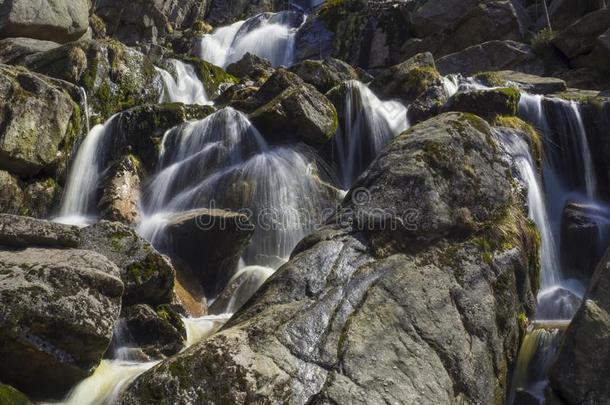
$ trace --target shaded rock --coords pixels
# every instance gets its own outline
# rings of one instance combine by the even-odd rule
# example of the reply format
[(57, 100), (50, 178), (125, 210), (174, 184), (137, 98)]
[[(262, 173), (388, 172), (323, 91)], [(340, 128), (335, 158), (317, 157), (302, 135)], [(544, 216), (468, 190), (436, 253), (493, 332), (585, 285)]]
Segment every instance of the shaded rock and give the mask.
[(409, 123), (412, 125), (419, 123), (440, 113), (443, 106), (448, 101), (448, 95), (444, 86), (438, 82), (426, 88), (409, 106), (407, 110), (407, 115)]
[(566, 404), (600, 404), (610, 402), (610, 383), (605, 372), (600, 372), (610, 366), (610, 347), (607, 343), (610, 338), (610, 257), (607, 251), (597, 268), (584, 298), (583, 304), (566, 330), (557, 358), (550, 370), (550, 381), (553, 389)]
[(514, 403), (521, 405), (542, 405), (541, 400), (531, 393), (527, 391), (522, 389), (518, 389), (515, 394)]
[(103, 22), (106, 34), (115, 38), (128, 45), (137, 45), (143, 43), (160, 43), (174, 31), (189, 28), (198, 20), (203, 20), (206, 11), (207, 1), (187, 0), (170, 0), (126, 2), (119, 0), (103, 0), (95, 2), (94, 9), (96, 15)]
[(212, 297), (222, 290), (235, 271), (239, 260), (252, 235), (254, 229), (246, 215), (219, 210), (197, 209), (169, 217), (166, 229), (173, 258), (178, 267), (184, 267), (199, 279), (204, 289), (206, 296)]
[(606, 31), (595, 40), (593, 49), (590, 54), (576, 58), (574, 61), (576, 65), (589, 67), (601, 72), (606, 73), (610, 72), (610, 28)]
[(570, 203), (565, 207), (562, 215), (561, 228), (561, 249), (562, 270), (572, 276), (582, 279), (589, 279), (592, 275), (601, 258), (603, 251), (603, 243), (605, 242), (602, 238), (603, 233), (599, 223), (596, 222), (595, 218), (603, 217), (603, 213), (598, 212), (594, 207), (574, 203)]
[(73, 248), (78, 247), (80, 239), (79, 233), (79, 229), (76, 227), (28, 217), (4, 214), (0, 214), (0, 245), (19, 248), (31, 246), (48, 247), (68, 247)]
[[(79, 108), (72, 100), (69, 94), (55, 82), (46, 77), (29, 72), (23, 68), (0, 65), (0, 129), (0, 168), (17, 175), (32, 176), (44, 170), (47, 173), (53, 173), (69, 155), (76, 136), (80, 134), (81, 117)], [(49, 110), (49, 104), (55, 108)]]
[(162, 306), (156, 311), (148, 305), (140, 304), (123, 308), (118, 325), (118, 330), (113, 338), (113, 346), (122, 350), (132, 348), (139, 348), (147, 355), (153, 358), (159, 358), (174, 355), (184, 348), (186, 337), (186, 331), (179, 315), (173, 311), (171, 307), (166, 305)]
[(0, 63), (16, 65), (22, 63), (25, 58), (26, 57), (33, 54), (44, 52), (54, 49), (60, 46), (58, 43), (50, 41), (27, 38), (7, 38), (0, 41)]
[(427, 88), (441, 83), (441, 78), (437, 71), (432, 54), (428, 53), (421, 53), (397, 65), (391, 67), (383, 71), (371, 82), (370, 87), (372, 91), (382, 99), (386, 99), (397, 98), (406, 103), (410, 103), (427, 89)]
[[(436, 58), (460, 51), (470, 46), (494, 40), (511, 40), (518, 41), (522, 40), (522, 35), (518, 17), (513, 5), (510, 1), (485, 1), (475, 5), (466, 3), (455, 16), (460, 16), (459, 22), (451, 24), (440, 31), (435, 31), (426, 35), (411, 38), (402, 45), (402, 56), (409, 57), (420, 52), (431, 51)], [(428, 29), (432, 28), (435, 24), (429, 24)], [(466, 15), (461, 16), (465, 11)]]
[(113, 326), (119, 315), (123, 285), (118, 276), (120, 272), (113, 263), (97, 253), (81, 250), (62, 250), (29, 248), (24, 250), (0, 252), (0, 272), (3, 276), (0, 285), (1, 322), (0, 343), (0, 353), (3, 360), (0, 365), (0, 378), (34, 398), (62, 398), (77, 382), (90, 375), (101, 359), (111, 339)]
[(249, 118), (259, 131), (272, 140), (281, 140), (287, 137), (293, 137), (310, 144), (322, 144), (326, 142), (335, 134), (338, 124), (337, 112), (331, 102), (312, 86), (303, 82), (297, 75), (284, 70), (278, 70), (260, 89), (256, 97), (259, 106), (253, 112), (249, 114)]
[(22, 206), (24, 198), (24, 194), (19, 183), (19, 180), (8, 172), (0, 170), (0, 213), (18, 214)]
[(139, 218), (140, 187), (142, 175), (141, 163), (133, 155), (128, 155), (112, 166), (108, 175), (102, 185), (102, 196), (99, 201), (98, 206), (100, 217), (107, 220), (120, 222), (128, 224), (135, 223)]
[(549, 12), (552, 26), (555, 31), (560, 31), (572, 24), (574, 22), (587, 14), (603, 8), (604, 4), (603, 0), (580, 0), (576, 1), (572, 0), (554, 0), (550, 3)]
[(432, 0), (427, 0), (414, 11), (412, 15), (412, 29), (417, 37), (425, 37), (439, 32), (444, 31), (456, 26), (478, 2), (475, 0), (467, 0), (463, 1), (457, 0), (451, 0), (440, 2)]
[(321, 93), (325, 93), (345, 81), (350, 80), (356, 80), (360, 79), (360, 73), (348, 64), (338, 59), (332, 58), (327, 58), (321, 61), (319, 60), (306, 60), (297, 64), (292, 66), (289, 70), (299, 76), (303, 81), (312, 85)]
[(89, 25), (88, 21), (89, 13), (89, 2), (85, 0), (76, 0), (67, 2), (60, 0), (45, 0), (37, 3), (15, 0), (5, 0), (2, 5), (2, 11), (0, 15), (0, 38), (13, 37), (25, 37), (46, 40), (63, 43), (76, 40), (85, 34)]
[(254, 80), (264, 80), (273, 74), (274, 69), (269, 61), (266, 59), (261, 58), (248, 52), (240, 60), (229, 65), (226, 69), (227, 73), (240, 78), (248, 77)]
[(485, 43), (469, 47), (461, 51), (447, 55), (437, 60), (437, 67), (440, 73), (444, 75), (452, 73), (461, 73), (464, 75), (471, 75), (479, 72), (501, 70), (515, 70), (527, 73), (540, 75), (544, 74), (544, 63), (533, 52), (531, 47), (522, 43), (511, 41), (490, 41)]
[(320, 59), (330, 56), (336, 57), (354, 66), (358, 66), (364, 69), (380, 68), (400, 62), (400, 47), (409, 36), (409, 9), (412, 5), (396, 0), (380, 2), (360, 1), (340, 1), (324, 3), (317, 12), (315, 17), (309, 19), (299, 31), (296, 38), (297, 48), (297, 60), (312, 59)]
[(24, 187), (24, 204), (19, 214), (31, 216), (38, 218), (50, 218), (59, 210), (63, 188), (58, 185), (56, 181), (51, 178), (47, 178), (39, 181), (35, 181)]
[(520, 91), (514, 88), (507, 87), (487, 90), (476, 90), (457, 93), (448, 100), (446, 104), (442, 109), (445, 111), (452, 111), (469, 112), (484, 117), (492, 117), (496, 115), (503, 115), (512, 116), (516, 115), (520, 96)]
[[(486, 403), (503, 402), (509, 365), (516, 357), (518, 346), (518, 311), (532, 311), (533, 295), (528, 275), (537, 261), (536, 232), (527, 225), (524, 208), (516, 205), (505, 167), (500, 161), (485, 121), (460, 114), (444, 114), (416, 126), (394, 139), (347, 197), (333, 222), (304, 239), (293, 252), (291, 260), (276, 272), (244, 307), (216, 334), (143, 374), (122, 394), (119, 404), (134, 404), (161, 401), (183, 404), (193, 401), (242, 403), (253, 397), (259, 402), (322, 403), (448, 403), (457, 402)], [(394, 219), (399, 229), (379, 228)], [(370, 194), (351, 198), (364, 187)], [(441, 157), (443, 151), (458, 155), (451, 158)], [(471, 167), (467, 176), (461, 165)], [(526, 310), (519, 302), (530, 302)], [(463, 226), (469, 216), (471, 226)], [(512, 207), (506, 212), (498, 207)], [(437, 218), (447, 218), (442, 225)]]
[(174, 283), (174, 271), (171, 263), (133, 230), (125, 225), (115, 222), (102, 221), (82, 229), (79, 248), (92, 250), (102, 254), (118, 266), (120, 270), (120, 276), (125, 286), (123, 301), (124, 305), (130, 305), (138, 303), (159, 304), (170, 302)]
[(595, 40), (607, 30), (610, 26), (610, 7), (588, 14), (571, 25), (561, 32), (553, 39), (553, 43), (563, 54), (569, 58), (573, 58), (579, 55), (589, 53), (595, 45)]

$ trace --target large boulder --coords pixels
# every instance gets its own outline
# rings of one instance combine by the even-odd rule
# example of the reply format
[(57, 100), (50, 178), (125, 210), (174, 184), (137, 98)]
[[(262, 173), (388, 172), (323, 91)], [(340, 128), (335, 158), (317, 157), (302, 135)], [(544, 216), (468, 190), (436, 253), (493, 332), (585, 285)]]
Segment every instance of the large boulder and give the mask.
[(335, 133), (338, 125), (337, 113), (332, 103), (312, 86), (303, 82), (297, 75), (282, 69), (278, 69), (256, 94), (253, 103), (257, 108), (249, 114), (249, 118), (256, 127), (260, 131), (270, 140), (283, 140), (290, 137), (315, 145), (325, 144)]
[(296, 74), (307, 83), (311, 84), (323, 94), (345, 81), (350, 80), (359, 80), (362, 75), (351, 66), (341, 60), (329, 57), (323, 60), (305, 60), (291, 67), (290, 71)]
[(81, 132), (81, 111), (63, 85), (47, 77), (29, 72), (25, 68), (0, 65), (0, 122), (0, 168), (18, 176), (31, 177), (43, 171), (51, 174), (56, 173), (67, 160), (75, 140)]
[(22, 206), (24, 198), (24, 194), (20, 184), (19, 179), (7, 172), (0, 169), (0, 212), (11, 214), (18, 214)]
[(400, 47), (409, 36), (409, 4), (403, 1), (395, 0), (380, 2), (357, 0), (348, 1), (329, 1), (324, 3), (313, 17), (309, 18), (297, 34), (296, 41), (296, 60), (313, 59), (319, 59), (331, 56), (341, 59), (352, 65), (367, 69), (384, 67), (400, 62)]
[(578, 20), (561, 32), (554, 38), (553, 43), (563, 54), (569, 58), (573, 58), (579, 55), (589, 53), (595, 45), (595, 40), (607, 30), (610, 26), (610, 8), (606, 8), (590, 13)]
[[(410, 39), (402, 45), (402, 51), (403, 57), (409, 57), (419, 52), (430, 51), (436, 58), (460, 51), (470, 46), (494, 40), (512, 40), (517, 41), (522, 40), (522, 31), (517, 14), (513, 5), (510, 1), (491, 1), (481, 2), (477, 5), (469, 9), (468, 2), (460, 7), (455, 16), (461, 18), (458, 23), (454, 23), (446, 27), (441, 31), (429, 32), (434, 28), (434, 23), (421, 27), (417, 26), (416, 32), (423, 34), (430, 32), (428, 35), (418, 36)], [(445, 7), (444, 3), (431, 1), (426, 4), (436, 3), (435, 7)], [(417, 22), (417, 13), (414, 17)]]
[(137, 1), (127, 2), (120, 0), (101, 0), (94, 3), (94, 12), (104, 25), (105, 33), (128, 45), (136, 45), (144, 43), (160, 43), (175, 30), (183, 30), (189, 28), (198, 20), (203, 20), (206, 9), (207, 1), (189, 0), (171, 0)]
[(0, 40), (0, 63), (14, 65), (21, 64), (27, 56), (37, 53), (45, 52), (56, 48), (61, 45), (52, 41), (40, 40), (29, 38), (8, 38)]
[(123, 301), (126, 306), (139, 303), (158, 304), (171, 302), (174, 280), (174, 270), (169, 260), (154, 249), (147, 241), (143, 239), (132, 229), (125, 225), (115, 222), (102, 221), (82, 229), (79, 248), (92, 250), (102, 254), (118, 266), (120, 270), (120, 276), (125, 286)]
[(434, 59), (431, 53), (425, 52), (414, 56), (399, 64), (384, 70), (371, 82), (370, 87), (372, 91), (382, 99), (398, 98), (407, 104), (413, 101), (429, 87), (441, 84), (441, 78), (436, 69)]
[[(604, 8), (604, 0), (553, 0), (550, 4), (549, 9), (549, 13), (552, 26), (555, 31), (560, 31), (567, 27), (580, 18), (590, 13), (598, 10)], [(541, 22), (541, 24), (545, 24), (547, 22)], [(543, 15), (540, 20), (544, 19)]]
[(550, 368), (550, 379), (552, 388), (566, 404), (599, 404), (610, 403), (610, 380), (605, 372), (610, 366), (610, 347), (608, 343), (610, 339), (610, 253), (606, 252), (595, 272), (581, 307), (565, 332), (561, 346), (555, 362)]
[(98, 209), (101, 218), (111, 221), (115, 221), (130, 224), (135, 223), (139, 218), (140, 188), (143, 175), (141, 164), (135, 156), (131, 155), (127, 155), (111, 167), (101, 186), (102, 190), (102, 195), (98, 203)]
[(227, 73), (239, 78), (248, 78), (257, 81), (265, 81), (273, 73), (274, 69), (269, 61), (269, 60), (261, 58), (251, 53), (247, 52), (240, 60), (229, 65), (226, 68)]
[(85, 34), (89, 25), (89, 0), (81, 0), (66, 1), (60, 0), (45, 0), (37, 2), (14, 0), (4, 0), (0, 6), (0, 38), (13, 37), (25, 37), (46, 40), (63, 43), (76, 40)]
[(123, 288), (118, 268), (106, 258), (94, 252), (74, 249), (51, 249), (29, 248), (24, 250), (0, 251), (0, 271), (2, 278), (0, 285), (0, 353), (2, 360), (0, 367), (0, 379), (18, 388), (33, 398), (61, 398), (79, 381), (91, 374), (100, 361), (110, 342), (114, 324), (119, 315)]
[(254, 228), (246, 215), (214, 209), (197, 209), (174, 215), (169, 218), (165, 231), (167, 235), (169, 248), (178, 267), (194, 275), (201, 283), (207, 296), (212, 297), (220, 292), (236, 270), (239, 260), (253, 233)]
[(21, 248), (31, 246), (65, 248), (74, 248), (78, 247), (80, 239), (79, 229), (74, 226), (61, 224), (28, 217), (4, 214), (0, 214), (0, 245), (15, 248)]
[(469, 47), (461, 51), (441, 57), (437, 61), (438, 70), (443, 74), (458, 73), (465, 75), (472, 75), (478, 72), (501, 70), (514, 70), (537, 75), (543, 75), (545, 71), (544, 63), (536, 56), (531, 47), (523, 43), (507, 40), (505, 41), (495, 40)]
[(516, 115), (519, 103), (520, 93), (517, 89), (508, 87), (482, 90), (475, 90), (457, 93), (449, 99), (443, 109), (445, 111), (456, 111), (473, 113), (486, 118), (493, 117), (497, 115), (512, 116)]
[(610, 27), (606, 31), (595, 40), (593, 48), (590, 54), (579, 57), (574, 60), (575, 65), (589, 67), (603, 73), (610, 73)]
[(276, 271), (245, 306), (218, 333), (141, 375), (121, 396), (119, 404), (162, 402), (184, 404), (193, 402), (244, 403), (251, 401), (279, 403), (503, 403), (509, 368), (518, 353), (518, 313), (533, 311), (533, 291), (529, 276), (537, 270), (537, 234), (528, 223), (523, 206), (516, 199), (488, 125), (481, 118), (453, 113), (441, 115), (411, 128), (389, 145), (347, 196), (332, 223), (301, 241), (288, 263)]
[(158, 102), (161, 90), (161, 83), (151, 59), (140, 52), (117, 41), (111, 40), (88, 41), (84, 40), (67, 44), (54, 49), (29, 55), (20, 63), (33, 71), (66, 81), (81, 87), (85, 90), (91, 115), (98, 115), (98, 121), (103, 121), (119, 111), (141, 104)]

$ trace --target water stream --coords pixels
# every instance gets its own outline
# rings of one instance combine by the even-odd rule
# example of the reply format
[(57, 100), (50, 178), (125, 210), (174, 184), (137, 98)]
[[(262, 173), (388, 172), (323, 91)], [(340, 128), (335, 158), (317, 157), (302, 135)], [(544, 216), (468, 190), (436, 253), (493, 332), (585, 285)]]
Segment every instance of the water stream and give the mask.
[(171, 58), (168, 62), (174, 70), (174, 76), (169, 71), (156, 67), (157, 71), (161, 77), (163, 82), (163, 87), (159, 102), (180, 102), (186, 104), (194, 104), (203, 105), (210, 104), (203, 85), (196, 72), (194, 66)]
[(228, 26), (217, 28), (213, 33), (205, 35), (201, 40), (196, 52), (200, 58), (223, 68), (239, 60), (248, 52), (255, 55), (269, 60), (273, 66), (291, 66), (294, 62), (294, 54), (295, 40), (298, 29), (305, 21), (305, 14), (295, 11), (283, 11), (278, 13), (263, 13), (243, 21), (239, 21)]

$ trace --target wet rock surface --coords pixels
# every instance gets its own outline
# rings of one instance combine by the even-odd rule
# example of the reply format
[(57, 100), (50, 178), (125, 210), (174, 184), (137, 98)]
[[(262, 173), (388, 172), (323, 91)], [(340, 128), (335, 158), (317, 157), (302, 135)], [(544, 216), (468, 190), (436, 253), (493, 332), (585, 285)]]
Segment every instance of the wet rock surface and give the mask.
[[(442, 403), (460, 400), (489, 404), (503, 397), (508, 366), (516, 354), (518, 342), (517, 313), (534, 297), (528, 274), (536, 274), (536, 235), (526, 222), (505, 175), (506, 167), (497, 161), (488, 126), (480, 119), (452, 112), (425, 122), (400, 135), (381, 155), (344, 201), (341, 212), (343, 219), (305, 238), (296, 248), (290, 261), (276, 272), (220, 332), (189, 350), (160, 364), (137, 379), (121, 397), (120, 403), (213, 401), (246, 402), (250, 399), (302, 403), (310, 401), (350, 402), (357, 398), (366, 402), (395, 401)], [(502, 227), (511, 241), (500, 242), (487, 233)], [(445, 152), (466, 154), (451, 160), (443, 158)], [(355, 195), (363, 186), (371, 192), (367, 198)], [(457, 190), (478, 190), (472, 197)], [(512, 212), (497, 216), (501, 206)], [(397, 229), (386, 226), (392, 223), (399, 224)], [(465, 186), (475, 180), (478, 186)]]

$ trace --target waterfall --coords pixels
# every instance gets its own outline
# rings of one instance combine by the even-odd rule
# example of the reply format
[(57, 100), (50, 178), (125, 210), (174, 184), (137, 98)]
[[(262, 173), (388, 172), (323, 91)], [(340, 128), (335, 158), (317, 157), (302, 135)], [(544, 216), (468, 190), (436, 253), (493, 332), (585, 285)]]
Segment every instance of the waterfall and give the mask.
[(408, 128), (407, 109), (401, 103), (394, 101), (382, 101), (365, 85), (357, 81), (347, 81), (345, 85), (345, 92), (338, 111), (341, 118), (339, 128), (334, 138), (334, 152), (339, 165), (340, 178), (342, 187), (346, 189), (350, 187), (353, 182), (368, 166), (386, 144), (394, 137)]
[(512, 131), (503, 131), (499, 128), (495, 132), (511, 158), (520, 178), (524, 182), (527, 189), (527, 201), (529, 218), (534, 221), (540, 233), (541, 239), (540, 260), (541, 258), (541, 290), (544, 291), (561, 284), (561, 273), (559, 256), (557, 250), (557, 242), (554, 234), (551, 229), (546, 207), (545, 198), (540, 179), (536, 171), (535, 166), (528, 143)]
[(169, 63), (172, 67), (175, 73), (175, 77), (169, 72), (163, 69), (156, 67), (157, 72), (160, 74), (163, 82), (163, 88), (159, 102), (180, 102), (186, 104), (196, 104), (203, 105), (210, 104), (207, 97), (203, 84), (200, 80), (193, 66), (178, 60), (170, 59)]
[(331, 203), (325, 186), (316, 175), (316, 157), (306, 149), (287, 147), (270, 148), (262, 136), (243, 114), (231, 108), (224, 108), (200, 121), (183, 124), (167, 132), (164, 137), (158, 166), (159, 170), (144, 191), (142, 204), (143, 220), (138, 231), (158, 246), (165, 220), (169, 214), (182, 212), (197, 208), (217, 208), (243, 212), (249, 214), (255, 227), (253, 238), (244, 255), (245, 264), (270, 266), (276, 268), (286, 260), (295, 245), (310, 231), (312, 226), (323, 219), (318, 217)]
[(303, 14), (293, 11), (284, 11), (277, 13), (263, 13), (244, 21), (240, 21), (225, 27), (218, 28), (213, 33), (205, 35), (201, 40), (198, 49), (198, 56), (202, 59), (224, 68), (230, 64), (239, 60), (248, 52), (270, 61), (273, 66), (289, 66), (294, 63), (294, 54), (295, 40), (298, 29), (304, 22)]
[(91, 129), (90, 128), (90, 116), (88, 102), (87, 94), (84, 88), (83, 87), (79, 87), (80, 95), (81, 93), (81, 99), (83, 104), (84, 114), (85, 112), (86, 125), (87, 133), (89, 133)]
[(59, 217), (54, 220), (57, 222), (83, 226), (94, 222), (96, 218), (97, 191), (104, 171), (107, 158), (107, 148), (105, 144), (112, 135), (115, 115), (104, 123), (94, 126), (88, 133), (78, 149), (76, 156), (69, 173), (66, 189), (62, 201)]

